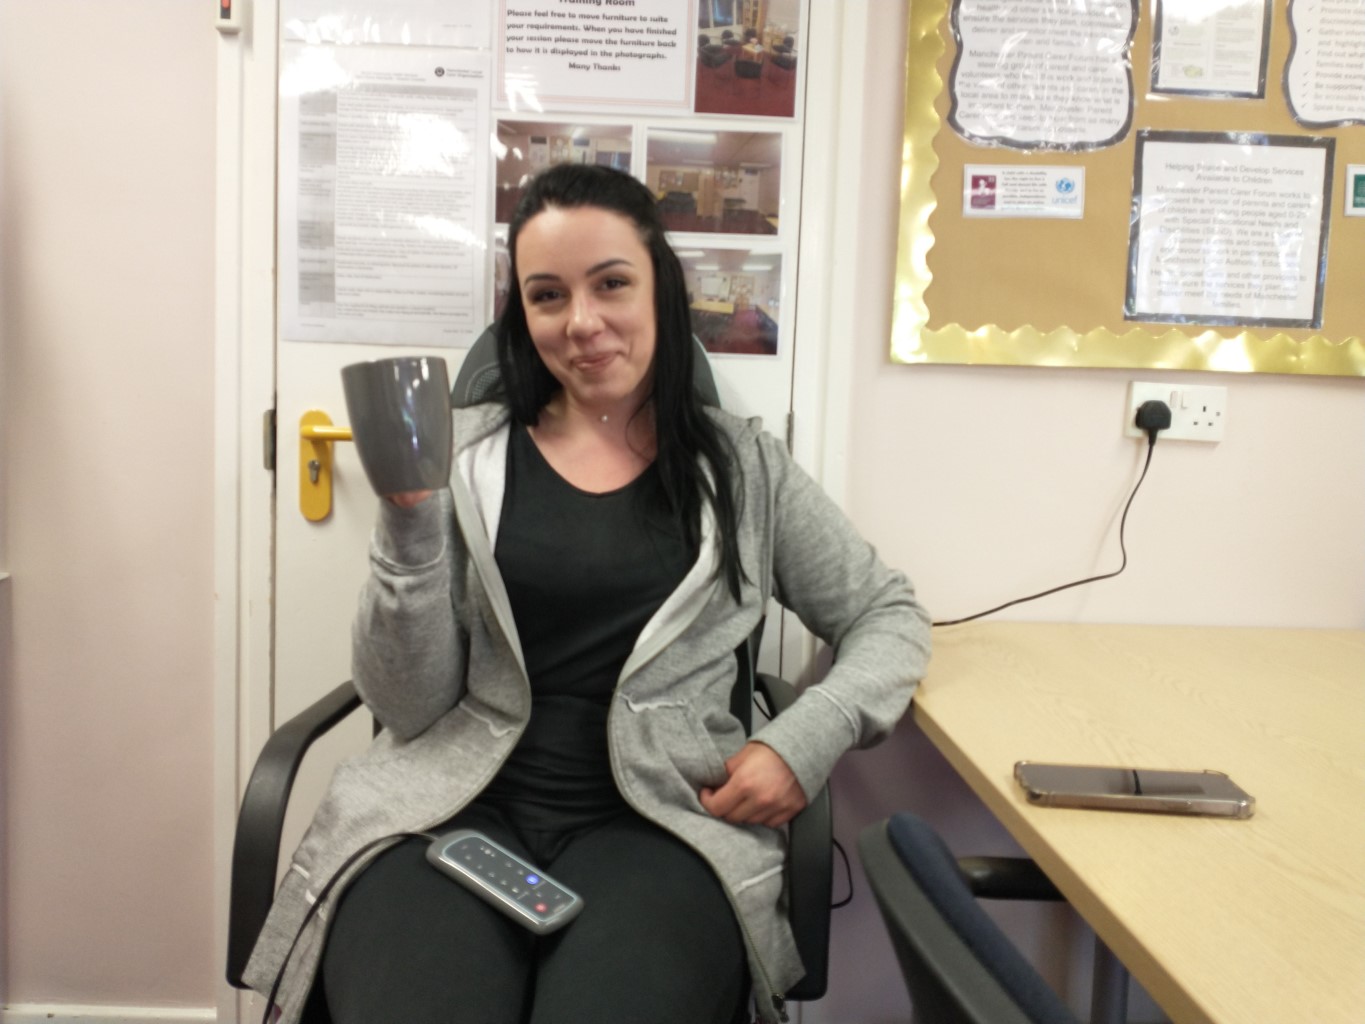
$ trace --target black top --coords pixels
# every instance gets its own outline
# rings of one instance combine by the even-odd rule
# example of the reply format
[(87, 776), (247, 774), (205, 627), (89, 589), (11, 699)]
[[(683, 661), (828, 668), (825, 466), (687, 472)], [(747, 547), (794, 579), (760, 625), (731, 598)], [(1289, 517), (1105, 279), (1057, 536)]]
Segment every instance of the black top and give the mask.
[(684, 542), (679, 524), (669, 515), (654, 465), (621, 489), (596, 495), (571, 486), (548, 464), (523, 426), (513, 425), (508, 448), (506, 488), (494, 554), (507, 589), (531, 684), (532, 710), (526, 733), (482, 798), (501, 807), (519, 828), (541, 831), (572, 829), (618, 812), (625, 806), (611, 774), (606, 731), (608, 710), (620, 673), (642, 629), (693, 565), (698, 553)]

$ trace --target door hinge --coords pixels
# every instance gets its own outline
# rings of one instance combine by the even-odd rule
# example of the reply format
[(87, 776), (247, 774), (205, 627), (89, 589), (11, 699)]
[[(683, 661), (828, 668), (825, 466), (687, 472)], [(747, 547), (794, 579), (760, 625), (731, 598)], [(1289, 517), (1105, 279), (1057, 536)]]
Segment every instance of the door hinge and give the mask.
[(263, 413), (262, 432), (263, 458), (264, 468), (270, 472), (274, 472), (276, 468), (276, 410), (272, 408)]

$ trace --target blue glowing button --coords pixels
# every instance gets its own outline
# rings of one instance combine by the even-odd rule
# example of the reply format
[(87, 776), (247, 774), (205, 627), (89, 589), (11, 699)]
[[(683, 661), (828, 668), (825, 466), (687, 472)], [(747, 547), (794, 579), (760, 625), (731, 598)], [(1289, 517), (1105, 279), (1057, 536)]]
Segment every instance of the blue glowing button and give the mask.
[(534, 874), (528, 874), (525, 878), (526, 883), (533, 886), (539, 884), (541, 880), (540, 877)]

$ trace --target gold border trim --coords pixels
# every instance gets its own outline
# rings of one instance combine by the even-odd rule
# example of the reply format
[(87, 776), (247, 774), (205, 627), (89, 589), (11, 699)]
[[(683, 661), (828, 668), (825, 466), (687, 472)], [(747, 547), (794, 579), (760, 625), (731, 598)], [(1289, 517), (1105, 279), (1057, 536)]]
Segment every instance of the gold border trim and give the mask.
[(904, 364), (931, 363), (1018, 366), (1055, 366), (1101, 368), (1147, 368), (1316, 375), (1365, 376), (1365, 338), (1357, 336), (1336, 343), (1318, 335), (1301, 340), (1279, 333), (1266, 337), (1247, 330), (1230, 337), (1214, 329), (1192, 335), (1172, 328), (1159, 334), (1137, 328), (1119, 335), (1103, 328), (1083, 333), (1065, 327), (1045, 333), (1028, 325), (1010, 332), (991, 324), (973, 329), (954, 324), (931, 330), (924, 296), (931, 279), (927, 258), (934, 241), (928, 220), (938, 201), (929, 184), (939, 162), (932, 143), (942, 123), (933, 103), (945, 85), (936, 68), (946, 47), (939, 29), (948, 12), (948, 0), (915, 0), (911, 3), (906, 71), (906, 94), (900, 190), (900, 213), (891, 346), (891, 361)]

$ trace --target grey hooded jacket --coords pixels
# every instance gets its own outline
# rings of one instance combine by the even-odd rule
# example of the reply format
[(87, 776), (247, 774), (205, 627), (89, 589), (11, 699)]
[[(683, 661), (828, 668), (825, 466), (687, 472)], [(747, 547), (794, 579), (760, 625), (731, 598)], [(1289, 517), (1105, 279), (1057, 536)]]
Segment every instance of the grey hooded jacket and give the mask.
[[(756, 1008), (763, 1022), (779, 1019), (782, 993), (804, 974), (783, 908), (784, 831), (759, 826), (735, 826), (710, 816), (699, 803), (699, 790), (725, 782), (725, 763), (747, 740), (729, 709), (736, 646), (753, 631), (774, 596), (836, 652), (833, 667), (786, 711), (753, 734), (783, 757), (807, 794), (818, 792), (843, 752), (880, 741), (905, 711), (928, 660), (928, 618), (903, 575), (885, 566), (832, 502), (758, 423), (709, 409), (738, 455), (739, 550), (745, 576), (738, 605), (719, 576), (714, 520), (704, 517), (700, 558), (646, 626), (622, 671), (607, 720), (612, 768), (622, 795), (639, 813), (680, 837), (708, 860), (729, 892), (748, 945)], [(509, 429), (506, 407), (485, 404), (453, 412), (457, 452), (450, 488), (410, 510), (383, 501), (371, 548), (372, 574), (362, 594), (354, 635), (354, 683), (383, 728), (366, 752), (341, 762), (286, 874), (245, 974), (249, 985), (268, 993), (297, 935), (277, 996), (282, 1024), (297, 1022), (317, 968), (332, 907), (346, 882), (385, 847), (381, 844), (355, 863), (299, 933), (316, 895), (350, 855), (383, 836), (429, 828), (453, 816), (485, 787), (511, 752), (528, 720), (531, 697), (515, 623), (492, 553), (502, 505)]]

